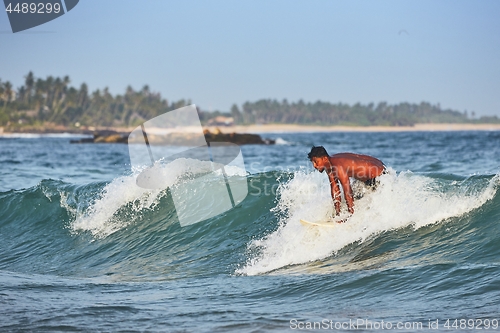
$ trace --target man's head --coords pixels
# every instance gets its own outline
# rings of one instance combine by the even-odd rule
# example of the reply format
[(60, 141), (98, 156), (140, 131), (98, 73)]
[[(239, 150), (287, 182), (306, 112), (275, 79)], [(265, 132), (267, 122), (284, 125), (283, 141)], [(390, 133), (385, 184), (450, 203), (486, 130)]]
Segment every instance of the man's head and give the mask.
[(321, 172), (325, 171), (325, 166), (330, 164), (329, 163), (329, 156), (326, 150), (323, 146), (313, 146), (309, 154), (308, 153), (308, 157), (312, 163), (314, 168)]

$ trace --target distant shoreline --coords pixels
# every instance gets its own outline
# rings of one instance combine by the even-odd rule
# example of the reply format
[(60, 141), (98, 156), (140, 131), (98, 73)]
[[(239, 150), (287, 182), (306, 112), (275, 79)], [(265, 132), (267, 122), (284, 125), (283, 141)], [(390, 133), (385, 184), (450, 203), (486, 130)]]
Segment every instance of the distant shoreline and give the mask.
[[(444, 124), (416, 124), (413, 126), (316, 126), (312, 125), (280, 124), (246, 125), (226, 126), (204, 126), (204, 129), (208, 129), (212, 132), (218, 129), (224, 134), (231, 133), (299, 133), (332, 132), (416, 132), (449, 131), (500, 131), (500, 124)], [(12, 134), (41, 134), (68, 133), (81, 135), (86, 134), (90, 135), (95, 131), (115, 131), (121, 133), (131, 132), (136, 127), (100, 127), (89, 129), (81, 129), (57, 127), (58, 128), (45, 128), (7, 132), (0, 127), (0, 136), (8, 136)]]
[[(230, 126), (224, 126), (218, 127), (222, 133), (286, 133), (309, 132), (407, 132), (430, 131), (500, 131), (500, 124), (417, 124), (413, 126), (318, 126), (306, 125), (284, 124), (262, 124), (264, 125)], [(209, 126), (208, 129), (212, 131), (217, 127)]]

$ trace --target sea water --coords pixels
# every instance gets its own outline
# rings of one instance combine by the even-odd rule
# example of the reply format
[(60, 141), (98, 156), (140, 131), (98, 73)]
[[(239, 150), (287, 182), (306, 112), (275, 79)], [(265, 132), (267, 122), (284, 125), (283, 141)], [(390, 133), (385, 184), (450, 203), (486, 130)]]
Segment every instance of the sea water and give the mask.
[[(456, 330), (499, 329), (500, 311), (500, 132), (470, 132), (337, 133), (270, 133), (262, 136), (277, 139), (278, 146), (249, 145), (241, 147), (247, 173), (248, 195), (238, 206), (210, 219), (184, 227), (180, 226), (168, 187), (152, 190), (136, 186), (137, 172), (131, 170), (127, 146), (118, 144), (70, 144), (68, 136), (13, 136), (0, 138), (0, 331), (47, 331), (248, 332), (302, 330), (384, 330), (399, 331)], [(322, 219), (332, 214), (333, 209), (327, 177), (312, 168), (306, 156), (312, 145), (323, 145), (329, 153), (352, 152), (376, 156), (389, 167), (389, 173), (381, 176), (379, 188), (355, 201), (355, 213), (348, 222), (332, 229), (307, 228), (300, 224), (299, 219)], [(178, 176), (192, 166), (190, 159), (176, 162), (169, 170)], [(241, 172), (229, 172), (227, 177), (242, 177)]]

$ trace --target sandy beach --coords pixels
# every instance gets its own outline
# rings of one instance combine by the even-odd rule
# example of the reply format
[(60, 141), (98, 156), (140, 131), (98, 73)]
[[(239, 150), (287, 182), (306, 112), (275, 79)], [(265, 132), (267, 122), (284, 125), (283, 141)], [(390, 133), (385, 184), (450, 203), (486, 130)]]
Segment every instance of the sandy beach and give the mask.
[[(279, 133), (310, 132), (406, 132), (429, 131), (500, 131), (500, 124), (417, 124), (414, 126), (320, 126), (289, 124), (265, 124), (259, 125), (215, 126), (204, 126), (204, 129), (208, 129), (212, 132), (219, 130), (223, 133)], [(14, 133), (34, 134), (49, 133), (89, 133), (96, 131), (110, 130), (122, 133), (130, 132), (136, 128), (129, 127), (95, 127), (85, 129), (65, 128), (60, 126), (56, 128), (49, 128), (33, 130), (28, 130), (9, 132), (0, 127), (0, 136), (9, 136)]]

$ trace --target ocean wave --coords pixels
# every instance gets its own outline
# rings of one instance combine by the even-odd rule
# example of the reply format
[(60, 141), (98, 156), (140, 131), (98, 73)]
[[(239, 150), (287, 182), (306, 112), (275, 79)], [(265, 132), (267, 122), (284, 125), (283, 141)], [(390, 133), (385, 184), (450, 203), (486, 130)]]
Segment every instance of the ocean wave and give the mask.
[[(108, 183), (100, 182), (78, 185), (48, 179), (31, 188), (0, 193), (0, 249), (4, 254), (0, 260), (0, 269), (13, 271), (83, 277), (102, 276), (117, 280), (140, 280), (171, 279), (214, 274), (239, 274), (246, 275), (323, 273), (374, 267), (409, 267), (427, 262), (436, 263), (462, 262), (468, 258), (481, 258), (487, 263), (497, 258), (500, 252), (497, 224), (500, 217), (499, 175), (477, 175), (466, 178), (452, 175), (420, 174), (393, 171), (380, 177), (381, 184), (376, 192), (368, 192), (355, 203), (356, 212), (347, 222), (333, 229), (311, 229), (300, 224), (300, 218), (315, 220), (331, 215), (333, 210), (327, 177), (316, 172), (284, 172), (272, 171), (247, 176), (249, 192), (247, 198), (233, 209), (197, 224), (181, 227), (168, 189), (146, 190), (135, 185), (136, 174), (119, 177)], [(233, 170), (230, 177), (242, 177), (239, 170)]]
[[(312, 262), (326, 259), (350, 244), (363, 242), (385, 232), (402, 228), (411, 227), (415, 230), (430, 225), (447, 221), (451, 218), (457, 218), (477, 209), (493, 198), (497, 192), (500, 177), (496, 175), (488, 178), (473, 177), (459, 181), (455, 180), (449, 181), (406, 172), (397, 173), (393, 169), (389, 174), (380, 176), (380, 185), (376, 192), (367, 193), (355, 203), (355, 213), (346, 223), (338, 225), (334, 229), (305, 227), (299, 223), (300, 219), (313, 221), (325, 219), (333, 214), (333, 210), (327, 177), (318, 173), (308, 173), (298, 172), (292, 180), (281, 185), (279, 192), (279, 201), (274, 211), (281, 216), (279, 229), (272, 233), (249, 243), (247, 251), (249, 258), (244, 266), (236, 270), (237, 274), (253, 275), (267, 273), (287, 266)], [(344, 203), (343, 210), (347, 210)]]
[[(212, 172), (212, 163), (191, 159), (181, 158), (167, 164), (158, 163), (148, 169), (136, 169), (133, 174), (117, 178), (105, 186), (100, 195), (92, 204), (76, 214), (76, 218), (71, 225), (74, 232), (87, 231), (96, 237), (103, 238), (127, 226), (131, 223), (145, 211), (155, 209), (159, 203), (160, 199), (166, 196), (169, 188), (183, 181), (188, 181), (202, 174)], [(148, 172), (154, 176), (152, 181), (156, 188), (146, 188), (136, 185), (142, 172)], [(228, 176), (245, 175), (244, 171), (234, 166), (226, 166), (224, 171)], [(197, 202), (192, 202), (192, 209), (196, 209)], [(213, 193), (207, 193), (207, 197), (214, 198)], [(215, 175), (222, 173), (220, 169), (215, 171)], [(127, 210), (123, 215), (123, 209)]]

